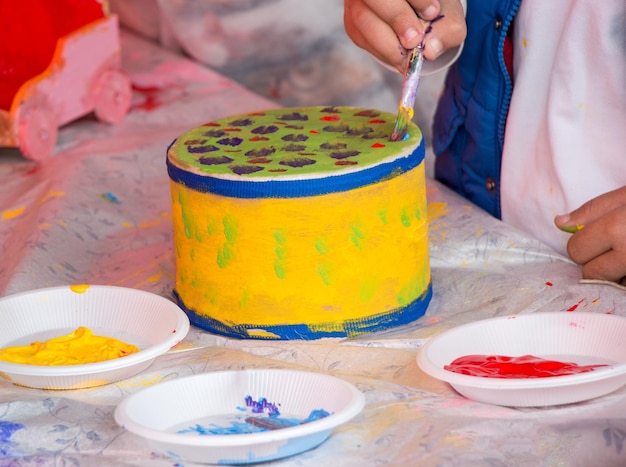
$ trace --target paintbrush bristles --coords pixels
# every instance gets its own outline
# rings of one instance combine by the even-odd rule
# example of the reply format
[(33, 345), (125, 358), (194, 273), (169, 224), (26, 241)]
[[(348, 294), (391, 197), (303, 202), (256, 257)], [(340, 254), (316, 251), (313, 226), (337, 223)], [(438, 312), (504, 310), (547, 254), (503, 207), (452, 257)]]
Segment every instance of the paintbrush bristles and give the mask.
[(409, 123), (412, 119), (413, 109), (400, 106), (398, 110), (398, 115), (391, 137), (391, 141), (396, 142), (404, 139), (407, 135), (407, 131)]

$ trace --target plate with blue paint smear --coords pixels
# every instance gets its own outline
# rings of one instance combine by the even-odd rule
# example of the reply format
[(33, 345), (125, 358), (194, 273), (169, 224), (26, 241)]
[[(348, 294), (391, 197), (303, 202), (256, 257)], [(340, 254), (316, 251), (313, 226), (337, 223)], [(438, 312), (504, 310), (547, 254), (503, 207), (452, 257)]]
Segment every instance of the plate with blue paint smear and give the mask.
[(342, 379), (321, 373), (276, 369), (252, 369), (236, 371), (220, 371), (175, 379), (142, 389), (124, 399), (115, 410), (115, 421), (129, 432), (146, 439), (151, 448), (175, 459), (208, 464), (243, 464), (263, 462), (287, 457), (312, 449), (324, 442), (336, 427), (347, 422), (360, 413), (364, 406), (364, 395), (353, 385)]

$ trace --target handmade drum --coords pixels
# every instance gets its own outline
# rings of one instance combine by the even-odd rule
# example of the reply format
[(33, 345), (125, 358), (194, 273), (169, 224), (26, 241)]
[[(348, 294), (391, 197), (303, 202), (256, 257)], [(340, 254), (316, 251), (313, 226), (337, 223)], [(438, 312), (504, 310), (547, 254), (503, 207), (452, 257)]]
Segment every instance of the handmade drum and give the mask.
[(213, 121), (183, 134), (168, 149), (167, 164), (171, 181), (176, 269), (175, 296), (193, 324), (209, 331), (233, 337), (265, 339), (308, 339), (354, 335), (408, 323), (423, 315), (432, 295), (429, 263), (423, 138), (417, 126), (411, 124), (406, 140), (390, 142), (395, 116), (386, 112), (348, 107), (310, 107), (262, 111)]

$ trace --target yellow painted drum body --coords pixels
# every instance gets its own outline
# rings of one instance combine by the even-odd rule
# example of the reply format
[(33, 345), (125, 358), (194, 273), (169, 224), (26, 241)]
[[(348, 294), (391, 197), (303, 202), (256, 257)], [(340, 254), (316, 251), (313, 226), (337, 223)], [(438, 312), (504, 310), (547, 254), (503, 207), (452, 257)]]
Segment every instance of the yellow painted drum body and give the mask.
[(175, 296), (193, 324), (209, 331), (233, 337), (268, 339), (313, 339), (323, 337), (351, 336), (411, 322), (423, 315), (432, 295), (428, 251), (423, 140), (418, 128), (413, 124), (405, 142), (389, 142), (395, 116), (384, 112), (346, 107), (312, 107), (274, 110), (236, 116), (206, 124), (179, 137), (168, 150), (168, 170), (171, 180), (176, 268)]

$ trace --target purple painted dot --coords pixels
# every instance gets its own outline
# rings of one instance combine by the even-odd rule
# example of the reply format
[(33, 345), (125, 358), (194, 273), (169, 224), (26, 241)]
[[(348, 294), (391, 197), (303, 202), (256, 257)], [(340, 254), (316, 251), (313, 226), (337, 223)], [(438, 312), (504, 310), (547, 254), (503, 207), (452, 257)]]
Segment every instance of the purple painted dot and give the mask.
[(333, 150), (344, 149), (347, 147), (347, 143), (338, 142), (336, 143), (322, 143), (320, 146), (321, 149)]
[(225, 136), (227, 133), (225, 131), (221, 130), (210, 130), (203, 133), (204, 136), (215, 138), (219, 138)]
[(251, 133), (256, 134), (269, 134), (274, 133), (278, 131), (278, 127), (273, 125), (268, 125), (266, 126), (260, 126), (255, 128), (251, 130)]
[(201, 157), (198, 162), (204, 165), (214, 165), (225, 164), (229, 163), (233, 161), (233, 159), (226, 156), (218, 156), (214, 157)]
[(296, 158), (286, 158), (280, 161), (279, 164), (282, 165), (297, 168), (314, 164), (317, 162), (313, 159), (301, 157)]
[(275, 148), (271, 147), (263, 147), (259, 148), (250, 150), (245, 153), (245, 156), (252, 157), (264, 157), (268, 156), (272, 154), (276, 151)]
[(278, 117), (278, 120), (283, 121), (308, 121), (308, 115), (299, 113), (300, 112), (294, 112), (290, 114), (285, 114)]
[(353, 136), (357, 136), (366, 135), (373, 132), (374, 130), (370, 127), (364, 127), (360, 128), (350, 128), (347, 132), (348, 135)]
[(284, 136), (281, 139), (285, 141), (296, 142), (301, 142), (306, 141), (309, 139), (307, 135), (301, 134), (288, 134)]
[(210, 145), (206, 146), (191, 146), (187, 148), (189, 153), (206, 153), (220, 150), (216, 146)]
[(334, 114), (341, 113), (341, 112), (338, 108), (334, 107), (330, 106), (332, 107), (327, 107), (321, 110), (320, 112), (323, 113), (332, 113)]
[(353, 115), (355, 116), (362, 117), (366, 117), (371, 118), (380, 116), (380, 112), (374, 110), (368, 109), (367, 110), (363, 110), (358, 112)]
[(245, 119), (241, 119), (235, 120), (229, 123), (229, 126), (239, 127), (252, 125), (254, 121), (248, 118), (243, 118)]
[(220, 140), (217, 141), (217, 143), (223, 145), (228, 146), (232, 146), (234, 147), (240, 145), (243, 141), (243, 139), (236, 137), (231, 137), (229, 138), (224, 138)]
[(355, 150), (351, 150), (353, 151), (338, 151), (330, 153), (329, 157), (336, 159), (343, 159), (356, 156), (360, 154), (360, 152)]
[(296, 144), (292, 143), (287, 145), (282, 148), (283, 151), (290, 152), (300, 152), (305, 150), (306, 149), (306, 145)]
[(331, 132), (339, 133), (346, 132), (350, 129), (348, 125), (330, 125), (323, 128), (324, 131)]
[(367, 140), (378, 139), (382, 139), (389, 138), (389, 136), (387, 133), (380, 131), (381, 132), (372, 131), (372, 132), (362, 135), (361, 138)]
[(232, 166), (231, 169), (232, 172), (238, 175), (244, 175), (253, 173), (264, 170), (264, 168), (263, 167), (255, 166)]

